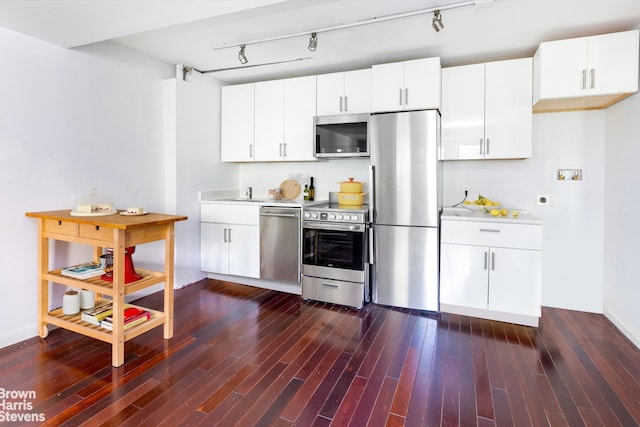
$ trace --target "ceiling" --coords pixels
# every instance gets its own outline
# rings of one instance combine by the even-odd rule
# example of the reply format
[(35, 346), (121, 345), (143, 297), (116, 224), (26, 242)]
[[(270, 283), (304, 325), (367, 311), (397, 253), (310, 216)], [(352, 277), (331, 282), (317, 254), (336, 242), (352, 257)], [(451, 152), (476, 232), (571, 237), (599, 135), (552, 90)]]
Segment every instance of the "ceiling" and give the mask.
[[(0, 26), (35, 37), (66, 48), (78, 48), (95, 43), (120, 43), (166, 62), (195, 68), (228, 83), (237, 83), (369, 67), (373, 64), (424, 57), (441, 56), (443, 67), (533, 55), (539, 43), (545, 41), (640, 28), (640, 7), (637, 0), (529, 0), (480, 0), (477, 5), (471, 0), (130, 0), (0, 0)], [(318, 33), (318, 49), (314, 53), (306, 50), (310, 32), (376, 18), (374, 23)], [(301, 36), (253, 44), (247, 43), (246, 54), (249, 62), (243, 67), (238, 60), (238, 44), (297, 33)], [(443, 31), (435, 32), (431, 25), (433, 8), (442, 8)], [(424, 14), (387, 21), (386, 16), (426, 9)], [(470, 5), (448, 9), (457, 4)]]

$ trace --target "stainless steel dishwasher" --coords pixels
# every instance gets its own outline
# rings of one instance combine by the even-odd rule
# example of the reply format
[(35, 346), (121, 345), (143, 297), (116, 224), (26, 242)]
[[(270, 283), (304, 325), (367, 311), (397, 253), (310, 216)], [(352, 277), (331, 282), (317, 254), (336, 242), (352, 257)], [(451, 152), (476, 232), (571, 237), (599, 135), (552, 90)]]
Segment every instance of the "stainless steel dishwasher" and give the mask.
[(260, 210), (260, 279), (266, 279), (300, 283), (301, 223), (301, 208), (262, 206)]

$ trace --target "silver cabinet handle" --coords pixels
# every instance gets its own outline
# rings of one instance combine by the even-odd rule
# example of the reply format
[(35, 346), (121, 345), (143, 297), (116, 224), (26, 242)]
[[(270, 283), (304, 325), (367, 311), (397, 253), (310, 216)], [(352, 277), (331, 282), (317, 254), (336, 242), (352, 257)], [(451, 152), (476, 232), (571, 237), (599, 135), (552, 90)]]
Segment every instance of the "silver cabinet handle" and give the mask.
[(482, 138), (480, 138), (479, 153), (481, 155), (485, 154), (484, 153), (483, 149), (484, 147), (484, 139)]
[(595, 69), (591, 69), (591, 89), (594, 89), (595, 87)]
[(280, 143), (279, 146), (279, 157), (282, 157), (282, 143)]
[(228, 242), (231, 243), (232, 241), (231, 234), (232, 230), (230, 227), (228, 230)]
[(348, 111), (348, 97), (346, 96), (344, 96), (344, 110), (345, 112)]
[(402, 92), (402, 88), (400, 88), (399, 91), (399, 105), (403, 105), (403, 99)]
[(409, 104), (408, 99), (408, 88), (405, 88), (405, 97), (404, 101), (405, 105), (408, 105)]
[(223, 232), (224, 232), (223, 236), (224, 235), (223, 239), (224, 243), (227, 243), (228, 241), (227, 235), (228, 229), (226, 228), (224, 228)]
[(249, 158), (253, 158), (253, 144), (249, 144)]
[(492, 252), (491, 255), (491, 269), (492, 271), (495, 270), (495, 252)]
[(283, 145), (283, 153), (282, 157), (287, 157), (287, 144), (285, 143), (281, 144)]
[(341, 95), (339, 98), (339, 111), (343, 111), (343, 98)]
[(586, 89), (586, 69), (583, 69), (582, 72), (582, 88), (583, 90)]
[(482, 232), (490, 232), (499, 233), (500, 231), (500, 229), (488, 229), (480, 228), (479, 231)]
[(340, 287), (340, 286), (336, 284), (334, 284), (323, 282), (322, 285), (323, 287), (327, 287), (337, 289), (341, 288)]
[(484, 255), (484, 270), (487, 270), (488, 264), (488, 254), (485, 250)]
[(486, 138), (485, 153), (488, 154), (490, 153), (490, 138)]

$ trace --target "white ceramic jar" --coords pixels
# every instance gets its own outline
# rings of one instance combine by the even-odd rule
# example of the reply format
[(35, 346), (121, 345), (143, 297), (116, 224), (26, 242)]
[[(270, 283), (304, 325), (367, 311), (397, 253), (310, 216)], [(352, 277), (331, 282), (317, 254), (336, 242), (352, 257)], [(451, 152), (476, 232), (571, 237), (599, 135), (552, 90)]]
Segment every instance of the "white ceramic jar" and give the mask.
[(80, 309), (80, 296), (78, 292), (74, 290), (70, 290), (64, 293), (63, 299), (62, 310), (64, 315), (73, 315), (79, 313)]
[(80, 309), (89, 309), (94, 307), (95, 305), (95, 293), (92, 291), (84, 289), (80, 289)]

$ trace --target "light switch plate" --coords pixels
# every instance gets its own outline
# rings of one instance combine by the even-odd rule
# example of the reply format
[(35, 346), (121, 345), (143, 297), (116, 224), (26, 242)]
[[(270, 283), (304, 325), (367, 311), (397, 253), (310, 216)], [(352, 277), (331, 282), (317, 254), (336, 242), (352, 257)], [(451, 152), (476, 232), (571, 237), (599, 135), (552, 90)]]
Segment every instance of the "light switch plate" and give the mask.
[(551, 204), (550, 195), (546, 194), (538, 194), (536, 197), (536, 204), (539, 206), (548, 206)]

